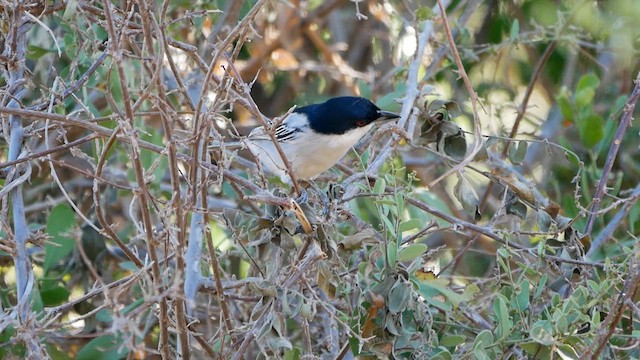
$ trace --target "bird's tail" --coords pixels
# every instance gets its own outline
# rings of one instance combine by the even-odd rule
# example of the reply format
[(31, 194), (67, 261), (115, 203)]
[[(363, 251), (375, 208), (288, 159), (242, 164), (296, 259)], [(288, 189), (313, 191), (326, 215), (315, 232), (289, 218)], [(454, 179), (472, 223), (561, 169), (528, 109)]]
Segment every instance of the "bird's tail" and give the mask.
[(207, 148), (210, 150), (219, 149), (226, 149), (230, 150), (241, 149), (246, 148), (246, 146), (243, 142), (239, 141), (233, 141), (229, 142), (223, 141), (217, 141), (217, 140), (209, 144)]

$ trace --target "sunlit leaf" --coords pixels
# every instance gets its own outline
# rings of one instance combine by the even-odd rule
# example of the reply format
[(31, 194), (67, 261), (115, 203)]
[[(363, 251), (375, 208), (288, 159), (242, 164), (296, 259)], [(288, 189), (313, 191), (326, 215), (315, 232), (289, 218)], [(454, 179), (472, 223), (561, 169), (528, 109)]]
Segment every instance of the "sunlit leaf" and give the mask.
[(517, 41), (519, 34), (520, 29), (519, 26), (519, 22), (517, 18), (512, 22), (512, 25), (510, 31), (510, 37), (511, 41)]

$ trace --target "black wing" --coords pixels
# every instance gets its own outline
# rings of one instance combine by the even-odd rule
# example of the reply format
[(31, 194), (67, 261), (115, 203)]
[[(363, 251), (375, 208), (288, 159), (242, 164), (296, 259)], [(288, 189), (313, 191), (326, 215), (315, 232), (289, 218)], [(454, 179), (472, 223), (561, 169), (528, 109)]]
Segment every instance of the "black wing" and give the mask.
[(292, 140), (295, 136), (296, 132), (297, 133), (302, 131), (298, 128), (294, 127), (290, 127), (285, 124), (281, 124), (281, 125), (277, 127), (275, 131), (275, 135), (278, 141), (285, 142)]

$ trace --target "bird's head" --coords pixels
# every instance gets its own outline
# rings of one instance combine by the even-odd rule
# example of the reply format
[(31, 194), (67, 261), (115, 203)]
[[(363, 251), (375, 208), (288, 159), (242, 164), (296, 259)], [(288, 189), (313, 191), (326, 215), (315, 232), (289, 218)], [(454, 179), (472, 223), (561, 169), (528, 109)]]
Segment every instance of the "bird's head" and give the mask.
[(307, 115), (312, 129), (316, 132), (329, 135), (338, 135), (343, 134), (353, 129), (365, 127), (378, 120), (387, 120), (399, 118), (400, 116), (391, 112), (383, 111), (370, 101), (364, 98), (358, 97), (335, 97), (323, 103), (301, 107), (293, 111), (296, 113)]

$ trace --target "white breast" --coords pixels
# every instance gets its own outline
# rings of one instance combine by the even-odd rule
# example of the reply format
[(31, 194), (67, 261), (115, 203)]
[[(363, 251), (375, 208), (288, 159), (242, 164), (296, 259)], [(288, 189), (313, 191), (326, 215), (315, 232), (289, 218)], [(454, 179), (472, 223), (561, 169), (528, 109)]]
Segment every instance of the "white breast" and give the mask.
[[(364, 127), (354, 129), (342, 135), (329, 135), (313, 133), (309, 131), (297, 133), (294, 139), (280, 144), (297, 178), (301, 180), (312, 179), (333, 166), (349, 151), (372, 126), (371, 124)], [(267, 170), (279, 176), (283, 181), (291, 182), (286, 173), (284, 164), (271, 140), (260, 138), (251, 139), (247, 144), (252, 153), (258, 158)]]

